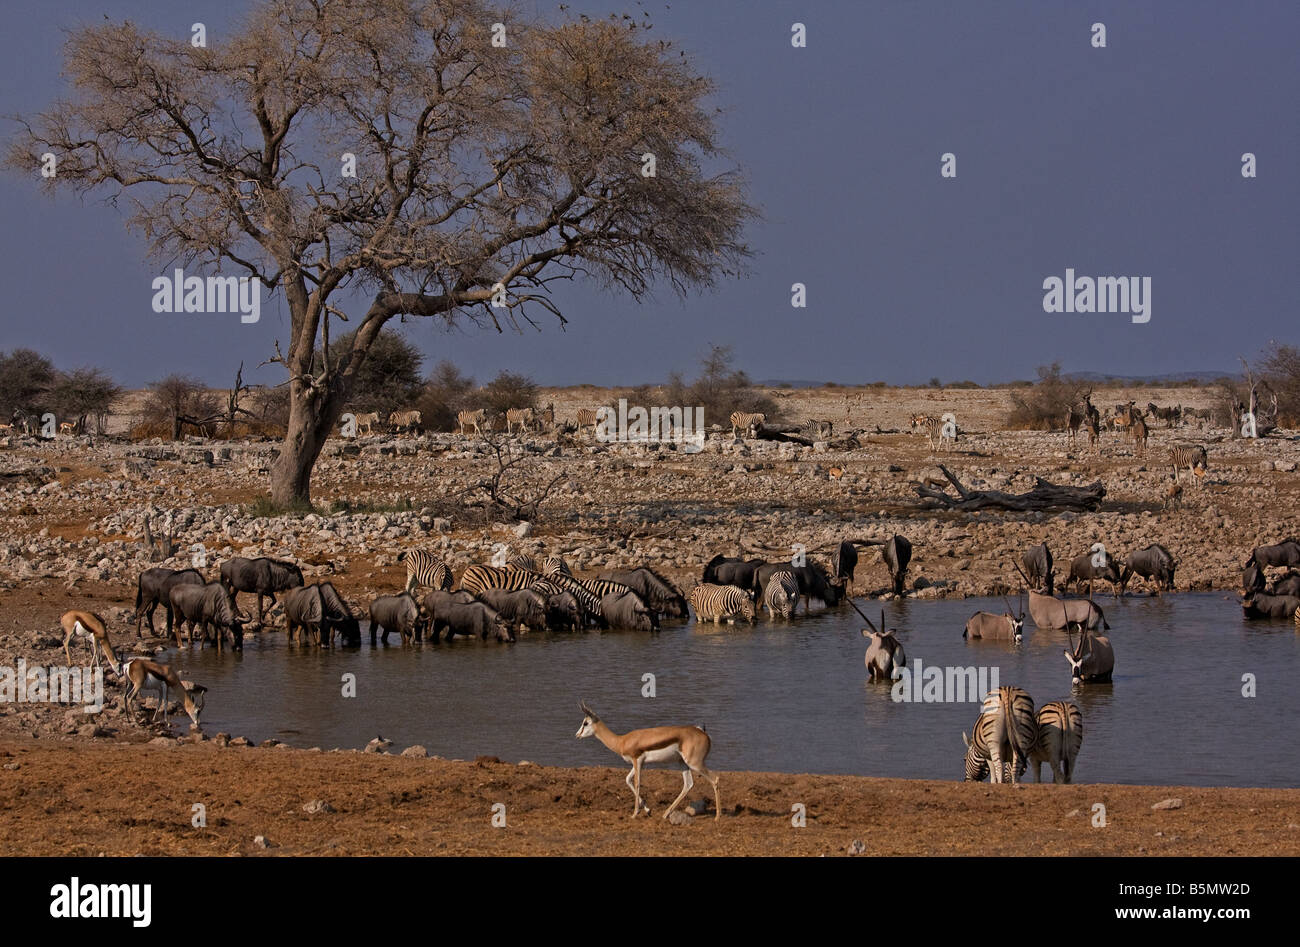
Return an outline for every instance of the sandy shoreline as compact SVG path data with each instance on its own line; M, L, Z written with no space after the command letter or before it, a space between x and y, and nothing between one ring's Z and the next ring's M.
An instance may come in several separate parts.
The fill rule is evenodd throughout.
M491 758L460 762L365 753L192 745L86 744L0 739L0 852L6 855L843 855L856 839L869 855L1020 855L1259 856L1300 855L1300 789L1272 789L1030 784L1017 787L860 777L737 772L721 773L722 819L709 811L684 825L670 825L658 816L682 785L677 771L649 771L643 784L654 811L651 818L630 819L631 797L619 768L569 768L504 763ZM806 826L793 826L795 805L806 807ZM1105 806L1106 826L1093 826L1097 804ZM1151 806L1175 797L1180 808L1156 810ZM204 807L206 826L195 827L196 804ZM303 807L319 799L329 806L311 814Z

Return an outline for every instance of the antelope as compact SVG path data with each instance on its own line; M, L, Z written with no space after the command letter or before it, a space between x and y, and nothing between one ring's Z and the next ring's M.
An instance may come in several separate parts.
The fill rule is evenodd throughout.
M70 610L61 616L60 623L64 631L63 644L68 665L71 667L70 644L75 637L84 637L88 639L95 667L100 667L100 656L101 650L112 671L120 674L120 662L112 647L103 619L97 614L80 610Z
M163 711L164 725L167 721L167 692L170 687L183 693L183 705L195 728L199 727L199 716L203 708L206 687L180 679L173 668L144 658L130 658L122 664L121 672L128 682L123 696L125 712L129 719L131 715L131 702L147 690L157 693L160 701L150 721L155 720L159 711Z
M1071 647L1063 650L1071 669L1072 684L1076 686L1085 683L1111 683L1114 665L1114 653L1108 637L1096 634L1080 622L1072 621L1066 626ZM1080 630L1080 638L1077 646L1073 640L1073 631L1076 627Z
M76 424L72 422L62 422L59 426L59 434L71 436L75 433Z
M575 737L580 739L593 736L633 766L625 780L634 794L634 819L643 808L648 816L650 808L642 799L639 790L641 766L645 763L669 762L678 756L688 767L683 771L684 787L662 818L667 819L694 785L694 773L703 776L713 787L715 799L715 821L720 818L721 809L718 780L704 765L712 742L703 728L692 726L667 726L633 730L621 735L615 734L582 700L579 707L585 716Z

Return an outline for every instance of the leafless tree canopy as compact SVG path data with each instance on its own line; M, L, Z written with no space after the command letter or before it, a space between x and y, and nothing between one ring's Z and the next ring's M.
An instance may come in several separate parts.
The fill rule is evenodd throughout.
M710 173L721 158L709 98L713 88L671 44L650 40L639 27L612 20L551 25L471 0L270 0L256 8L236 36L208 36L209 48L195 48L188 37L161 36L131 23L95 25L72 33L65 51L71 94L24 124L8 160L33 174L47 150L58 157L57 175L44 183L129 200L132 221L158 257L229 274L252 275L283 292L292 318L287 353L278 354L289 374L290 415L285 445L273 471L272 496L281 503L308 499L310 471L370 345L386 321L396 315L466 318L491 326L532 324L539 309L564 320L548 291L553 280L586 276L640 298L659 282L682 292L736 272L749 254L740 234L752 212L735 173ZM314 355L318 339L328 347L329 317L348 318L337 301L359 290L369 301L344 354L323 364ZM356 178L343 177L343 154L356 157ZM506 46L493 46L493 23L504 23ZM506 286L502 308L491 305L497 283ZM646 154L654 155L655 176L643 175Z

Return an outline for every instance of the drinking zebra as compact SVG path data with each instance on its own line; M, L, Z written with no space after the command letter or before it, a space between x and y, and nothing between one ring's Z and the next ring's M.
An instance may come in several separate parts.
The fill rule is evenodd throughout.
M398 562L405 562L407 570L406 590L412 593L417 586L441 590L451 590L453 583L451 570L439 556L428 550L416 549L400 552L397 558Z
M733 438L737 437L737 428L753 433L754 429L765 425L767 416L763 413L748 413L737 411L732 413L729 419L733 430Z
M1172 468L1175 481L1179 480L1179 472L1185 466L1193 477L1194 482L1203 483L1203 479L1208 466L1207 452L1203 446L1180 445L1171 448L1169 462Z
M514 591L530 587L536 578L541 578L537 573L523 569L509 569L480 565L471 565L461 574L459 587L476 595L487 589L493 588Z
M797 609L800 593L798 582L792 572L783 570L775 573L769 577L764 594L764 604L769 613L769 617L775 619L777 615L788 620Z
M1083 740L1083 726L1081 710L1072 701L1050 701L1038 710L1036 719L1037 727L1035 744L1031 751L1029 759L1035 783L1040 781L1041 764L1046 762L1052 770L1054 782L1071 783L1074 766Z
M697 620L701 622L708 621L719 623L725 618L731 622L738 616L752 623L755 619L754 607L748 592L735 585L717 585L705 583L695 587L689 595L690 606L696 611Z
M474 410L462 410L457 413L457 421L460 428L460 435L466 436L467 428L472 425L476 434L481 436L481 424L485 421L486 411L482 408Z
M993 783L1002 783L1008 775L1013 785L1028 765L1029 756L1037 741L1038 730L1032 697L1021 688L1003 685L985 697L980 715L972 729L969 740L963 732L963 740L967 746L966 770L969 779L973 764L986 759ZM1011 762L1011 769L1008 774L1003 761Z

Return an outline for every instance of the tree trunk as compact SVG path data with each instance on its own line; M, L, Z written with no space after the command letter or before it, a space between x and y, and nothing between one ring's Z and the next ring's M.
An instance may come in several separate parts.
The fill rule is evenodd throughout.
M271 467L271 499L276 506L286 507L311 504L310 484L312 471L340 409L335 403L341 399L317 397L316 392L294 383L291 387L290 413L286 434L277 457Z

